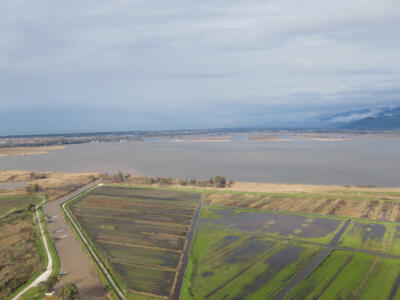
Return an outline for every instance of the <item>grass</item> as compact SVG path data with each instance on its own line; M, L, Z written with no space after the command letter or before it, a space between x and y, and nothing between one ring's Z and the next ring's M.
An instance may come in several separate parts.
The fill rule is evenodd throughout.
M27 209L30 204L35 204L39 203L40 199L41 198L31 195L27 195L29 196L0 196L0 218L4 217L12 212L17 211L15 210Z
M360 299L388 299L394 287L395 282L400 273L400 261L387 258L378 258L372 255L361 253L356 253L348 251L336 250L311 274L297 285L286 295L285 300L294 299L299 300L318 299L352 299L357 296Z
M68 204L67 207L79 224L88 240L107 267L122 290L129 291L139 297L152 297L150 295L169 296L179 265L180 258L185 244L184 241L201 194L178 191L167 191L159 189L130 189L117 187L103 186L79 196ZM143 281L137 273L144 277Z
M30 279L30 280L11 294L7 299L12 299L18 292L27 286L37 278L46 268L48 263L48 259L47 255L39 228L37 228L36 242L42 268L35 273ZM47 241L52 259L53 265L51 276L57 276L59 272L60 268L60 264L57 252L54 244L48 233L47 229L47 225L44 220L43 211L41 207L38 210L41 223L42 221L42 226L45 233L45 237ZM33 299L42 299L46 291L42 291L37 287L33 287L26 292L22 295L21 299Z
M34 280L43 270L43 266L46 262L46 258L43 254L43 246L41 242L39 233L33 221L34 216L31 211L25 210L26 211L19 210L0 219L0 265L2 265L2 271L0 274L0 298L10 298L28 283Z
M308 241L323 244L329 244L344 223L346 219L331 217L322 217L308 214L288 213L283 213L275 211L268 211L260 209L242 208L211 206L203 206L200 216L200 218L205 226L209 226L215 228L225 229L229 226L229 229L245 233L256 233L271 237L282 237L300 241Z
M400 261L392 259L382 259L377 265L372 273L369 277L364 286L360 294L360 299L372 299L370 300L379 299L389 299L390 294L394 286L396 280L400 273Z
M338 251L334 251L318 268L318 269L311 274L304 280L297 285L286 295L285 299L308 300L316 299L320 295L324 288L328 285L330 281L340 270L352 256L352 252Z
M390 233L390 230L388 230L392 224L382 222L370 221L357 220L353 220L339 241L339 245L342 246L357 249L362 249L381 252L386 252L387 245L392 244L389 238L393 238Z
M319 248L314 246L293 244L289 242L273 240L266 237L260 237L249 234L212 229L207 227L202 227L196 234L192 246L181 292L181 299L232 299L236 298L245 299L268 299L278 294L306 263L318 252Z

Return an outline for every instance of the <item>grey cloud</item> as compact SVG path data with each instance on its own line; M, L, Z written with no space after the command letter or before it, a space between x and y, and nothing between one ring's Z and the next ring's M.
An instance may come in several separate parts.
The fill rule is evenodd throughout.
M78 108L88 113L94 106L100 109L91 115L93 127L105 118L126 129L142 126L151 128L156 122L160 126L185 126L185 122L198 126L208 126L207 116L213 116L213 124L224 125L217 120L226 120L227 125L264 124L264 118L284 123L286 113L291 115L290 119L309 119L317 112L369 106L399 104L400 46L400 2L396 0L341 0L328 2L315 0L216 0L194 1L174 0L168 1L154 0L78 1L58 2L47 0L33 1L2 1L0 5L0 117L8 111L31 110L36 107L45 108L47 113L79 115L75 110L61 110L63 106ZM124 117L114 107L136 114L136 119ZM3 129L14 125L2 122ZM301 118L294 115L302 107ZM114 122L120 117L127 121ZM217 108L218 114L210 113Z

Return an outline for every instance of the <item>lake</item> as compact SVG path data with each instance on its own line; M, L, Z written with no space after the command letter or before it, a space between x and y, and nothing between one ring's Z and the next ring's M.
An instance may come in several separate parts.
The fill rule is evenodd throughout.
M239 138L234 138L227 142L201 142L185 141L175 142L169 139L147 139L141 142L113 143L93 143L67 146L65 150L58 150L48 154L7 157L0 157L0 169L12 169L44 171L49 170L68 172L105 172L114 173L120 170L126 173L165 177L203 179L219 175L238 181L285 183L293 183L355 185L372 185L385 187L400 186L400 141L356 141L334 142L313 141L267 142L254 142Z

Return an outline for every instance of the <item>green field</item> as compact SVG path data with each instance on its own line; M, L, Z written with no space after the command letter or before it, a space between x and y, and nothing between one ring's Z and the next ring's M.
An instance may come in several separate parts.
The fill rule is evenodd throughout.
M352 220L350 225L342 237L340 241L340 245L346 247L358 249L362 249L374 251L385 252L386 250L387 239L389 238L389 232L387 228L387 224L370 221Z
M396 260L387 258L379 258L375 256L363 253L357 253L346 251L336 250L309 276L294 288L286 295L285 299L352 299L356 298L361 299L388 299L392 291L395 287L395 282L400 274L400 260Z
M81 196L70 205L70 210L78 221L98 251L123 290L127 290L137 298L143 295L168 297L171 293L179 267L192 219L201 198L201 193L176 191L172 190L103 186Z
M343 218L336 218L320 217L313 215L306 214L282 213L257 209L208 206L204 206L201 211L200 222L201 225L216 229L229 229L245 233L260 234L272 237L283 237L295 240L308 241L324 244L328 244L333 238L345 221Z
M36 204L40 202L40 198L31 195L29 196L1 196L0 199L0 217L2 217L13 211L21 209L27 209L30 204Z
M269 238L228 231L215 230L205 227L197 232L194 242L182 292L181 299L269 299L277 295L296 274L301 269L307 264L320 248L313 246L274 240Z

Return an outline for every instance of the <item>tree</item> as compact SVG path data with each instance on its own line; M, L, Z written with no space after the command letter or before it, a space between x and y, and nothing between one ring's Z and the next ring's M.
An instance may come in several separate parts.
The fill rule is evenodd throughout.
M51 276L47 281L43 282L40 284L40 288L45 291L48 292L52 291L54 287L58 280L56 276Z
M39 184L36 183L32 185L32 192L35 193L40 191L40 187Z
M60 297L64 300L78 300L78 290L77 286L73 283L69 283L65 285L59 290L58 295Z
M123 182L124 180L124 176L122 171L119 171L117 175L118 180L119 182Z
M33 210L34 212L36 208L34 204L31 203L28 207L28 210L33 212Z
M226 186L226 178L221 176L216 176L214 180L215 186L215 187L220 188L222 188Z
M29 193L36 193L40 191L40 187L39 184L35 183L35 184L28 185L25 187L25 191Z

